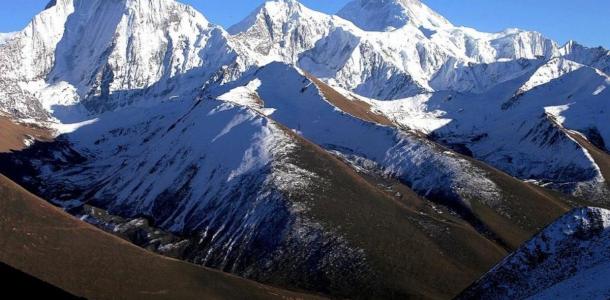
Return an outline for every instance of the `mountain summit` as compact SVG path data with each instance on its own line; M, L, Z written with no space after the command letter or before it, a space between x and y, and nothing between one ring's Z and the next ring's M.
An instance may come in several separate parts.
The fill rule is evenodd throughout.
M193 90L199 87L224 64L233 59L231 50L227 49L227 34L223 29L208 22L205 17L191 7L172 0L149 1L145 0L111 0L107 1L60 0L53 2L22 31L11 38L12 43L0 52L0 69L10 74L4 76L5 80L0 82L0 86L11 80L29 81L39 86L49 85L44 89L49 96L33 95L31 89L16 90L7 86L0 93L8 94L1 100L18 98L39 98L41 106L54 113L54 117L66 120L80 119L73 113L81 107L87 112L99 113L133 104L134 93L150 93L149 99L166 100L161 94L177 97L189 88ZM167 79L187 75L199 78L194 86L182 85L180 92ZM22 115L32 114L36 104L26 107L12 106L13 111ZM38 110L37 117L43 116L44 112Z
M424 28L428 30L434 30L440 28L448 28L453 27L451 23L443 17L435 12L419 0L353 0L340 10L337 15L351 21L359 27L368 31L389 31L403 27L409 24L419 28Z

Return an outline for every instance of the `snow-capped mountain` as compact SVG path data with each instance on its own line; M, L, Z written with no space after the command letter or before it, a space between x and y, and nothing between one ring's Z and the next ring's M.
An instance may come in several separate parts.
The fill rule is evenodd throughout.
M603 299L610 297L610 287L606 279L610 276L610 211L597 208L584 208L574 210L552 224L515 252L501 262L462 294L458 299L479 299L483 298L508 299Z
M349 2L337 15L352 21L357 26L368 31L389 31L404 27L409 24L430 30L440 28L449 28L454 26L449 21L429 8L418 0L399 0L395 1L377 0L363 0Z
M581 45L574 41L570 41L565 45L560 50L561 55L567 59L586 65L593 67L602 71L607 74L610 73L610 51L605 49L601 47L593 48L588 48Z
M245 20L231 28L230 32L238 39L264 57L261 61L276 60L296 64L316 76L364 96L383 99L394 99L434 90L481 91L496 83L510 79L510 75L504 75L507 68L513 76L517 73L511 62L498 71L498 67L484 68L482 76L473 77L468 70L474 65L498 63L510 60L550 57L558 52L558 46L552 41L543 37L539 33L514 30L491 34L478 32L472 29L454 26L419 1L352 1L336 16L329 16L310 10L294 0L277 0L267 2ZM393 24L378 24L374 22L389 22Z
M8 86L2 89L5 94L3 104L4 110L23 117L41 117L47 112L53 113L53 117L69 120L75 117L73 111L83 107L86 113L96 113L115 109L129 105L139 99L156 102L186 95L192 99L200 87L224 65L235 62L235 54L228 45L226 32L221 28L211 24L198 12L190 7L171 0L151 1L125 0L99 1L61 0L53 2L22 31L16 34L0 51L1 84ZM26 96L34 103L25 107L11 104L12 99ZM33 111L36 106L42 106L43 111Z
M25 29L0 40L0 114L21 123L26 122L55 133L55 141L35 143L25 150L0 156L0 171L44 198L111 232L143 222L150 223L154 234L136 233L137 242L152 250L285 288L306 290L338 296L448 298L456 295L506 254L573 207L582 204L608 206L610 172L608 112L609 52L600 48L590 49L572 42L562 47L538 33L513 29L490 34L454 25L418 0L354 0L334 16L316 12L293 0L268 0L239 23L226 30L207 21L198 11L174 0L53 0ZM86 211L90 205L126 222L118 225ZM161 231L176 237L170 241L156 238Z
M507 109L532 89L559 79L583 66L607 68L608 53L602 49L588 49L571 42L563 47L537 33L511 29L498 33L482 33L469 28L457 27L431 10L420 1L353 1L335 16L324 15L307 8L295 1L268 1L243 21L230 29L233 37L255 51L261 66L273 60L294 64L335 87L350 91L356 95L379 99L387 101L371 101L382 112L419 102L414 98L431 97L414 112L402 110L391 112L401 125L441 137L437 139L448 146L463 145L468 153L522 179L529 179L591 199L604 200L609 193L606 182L598 170L599 166L587 156L586 150L574 143L566 133L558 129L556 122L547 120L547 111L557 112L552 107L564 105L574 97L573 92L555 88L555 95L535 95L541 99L566 99L554 105L537 104L519 109L518 115ZM563 125L567 128L596 134L603 140L607 134L604 120L607 116L603 92L605 86L604 71L596 69L601 77L592 93L601 100L601 110L581 112L590 117L573 117L574 122L588 122L577 126ZM540 141L551 138L553 130L565 141L555 146ZM416 124L409 122L412 113L427 115ZM500 106L506 112L503 118L495 117ZM580 150L567 154L574 144ZM581 83L575 82L567 86L576 88ZM486 137L496 135L497 139Z

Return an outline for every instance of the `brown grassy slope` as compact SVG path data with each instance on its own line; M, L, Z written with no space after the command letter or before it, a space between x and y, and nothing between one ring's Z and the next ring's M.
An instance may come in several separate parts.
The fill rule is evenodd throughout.
M261 299L288 298L309 298L306 296L269 287L237 277L153 254L70 216L28 192L0 174L0 261L74 294L92 299Z
M371 290L353 291L349 298L365 297L377 299L387 298L402 299L408 298L421 299L447 299L457 294L507 254L504 250L481 235L467 223L448 214L440 214L430 210L422 210L415 208L423 201L413 193L404 192L402 200L392 197L382 191L358 174L349 166L317 146L286 130L298 142L298 149L292 159L294 164L316 174L318 179L310 190L315 192L298 191L289 196L295 199L309 199L308 204L310 208L309 214L328 228L333 228L352 245L363 250L372 269L378 277L370 282Z
M0 116L0 152L6 152L12 150L21 150L24 146L24 139L31 137L38 140L47 140L51 138L51 134L48 130L30 125L20 124L16 123L5 117Z
M578 142L581 146L587 150L595 162L599 167L607 185L610 187L610 155L604 151L600 149L594 145L580 134L572 131L566 130L567 134Z
M455 155L467 160L481 169L502 191L502 205L494 207L489 207L484 199L468 199L472 204L473 217L484 224L486 229L490 231L501 244L511 250L517 248L524 242L540 230L568 211L571 207L559 194L524 182L475 159L458 154L446 148L436 144L439 152L451 152ZM370 105L358 100L350 100L332 88L311 75L306 75L313 81L328 101L338 108L354 116L366 121L377 123L382 125L399 127L387 118L370 111ZM425 139L425 136L408 133L417 138Z
M333 105L343 111L362 120L388 126L394 126L393 122L383 115L375 113L371 111L371 105L358 99L349 99L309 73L304 73L318 88L326 99Z
M269 287L237 277L164 257L148 252L112 235L108 234L65 213L43 200L31 194L0 174L0 261L74 294L92 299L202 299L233 299L316 298ZM0 119L0 153L23 148L23 138L25 134L45 139L51 136L43 130L12 122L7 119Z
M482 201L474 201L474 212L496 233L500 235L512 250L516 249L524 242L528 240L535 234L545 227L550 224L573 208L571 204L564 195L517 179L503 172L473 158L462 156L486 172L486 176L496 184L501 190L502 198L501 205L494 207L485 206ZM512 229L507 227L512 225Z

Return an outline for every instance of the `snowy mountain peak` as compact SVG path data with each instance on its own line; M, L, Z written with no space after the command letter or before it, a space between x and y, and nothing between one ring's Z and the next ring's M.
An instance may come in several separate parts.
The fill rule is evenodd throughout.
M279 61L291 63L296 63L300 54L314 47L319 40L328 34L331 16L312 10L293 0L272 0L263 4L242 21L227 30L233 35L233 41L240 43L247 49L254 50L252 55L259 65L264 65L272 61ZM342 21L348 24L350 22Z
M285 9L291 10L296 9L294 10L299 10L303 9L304 6L302 4L295 0L268 0L259 7L268 11L278 10L277 11L287 10Z
M409 24L413 25L419 28L424 28L430 30L441 28L449 28L454 26L449 21L428 7L419 0L353 0L344 7L338 14L342 18L349 20L361 28L368 31L391 31L398 28L401 28Z
M240 22L232 26L228 29L229 33L234 34L243 33L260 22L264 22L271 30L272 24L287 22L291 20L297 20L303 16L310 16L314 15L318 17L324 15L324 14L316 12L304 6L296 0L271 0L265 2L251 13L250 15Z
M133 95L152 92L151 101L162 101L196 89L233 56L225 38L229 35L221 28L210 24L204 16L191 7L173 0L57 0L49 3L48 8L36 16L25 29L11 38L11 44L0 51L0 68L3 72L2 84L9 84L13 80L27 81L45 91L4 89L3 99L29 98L31 103L20 108L10 105L15 114L20 116L45 115L39 111L34 113L28 107L43 107L56 118L64 119L57 114L74 113L82 103L87 113L99 113L133 104ZM183 77L186 72L199 79L179 84L174 83L176 77ZM70 115L70 119L82 117Z

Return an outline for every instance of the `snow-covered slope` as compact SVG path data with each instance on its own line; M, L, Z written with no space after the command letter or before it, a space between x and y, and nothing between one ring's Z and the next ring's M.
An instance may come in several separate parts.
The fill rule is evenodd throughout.
M10 32L8 33L0 33L0 45L4 44L5 43L15 35L15 32Z
M522 86L521 86L517 92L517 96L521 94L525 93L541 85L548 83L553 80L555 80L569 73L577 70L583 66L577 63L561 58L555 58L538 68L536 70L529 78L527 82Z
M337 151L345 156L362 163L368 162L379 165L383 172L404 178L405 181L410 182L413 189L424 194L458 195L459 191L469 191L480 193L479 198L493 199L497 192L493 183L481 177L478 172L470 171L470 166L465 162L449 156L445 157L430 143L416 139L394 128L368 123L343 113L327 102L311 80L298 70L282 63L271 63L250 76L246 76L242 79L245 86L255 87L251 92L263 101L265 108L272 111L270 117L301 134L306 138L327 149ZM231 91L220 98L230 99ZM242 95L237 93L237 98Z
M254 108L350 163L354 168L363 172L398 179L421 196L447 206L476 226L484 233L488 232L507 243L515 246L522 242L522 233L539 229L565 210L560 201L548 201L554 197L542 191L535 192L525 185L521 187L527 194L515 195L514 185L524 184L516 180L508 182L495 170L475 163L428 140L421 135L363 119L340 110L333 101L313 79L300 70L282 63L272 63L243 77L240 81L226 85L213 92L211 96L236 103L246 94L257 101ZM531 216L521 208L530 205L542 205L546 205L550 215L543 216L531 211L536 217ZM525 213L529 222L509 221ZM503 226L497 227L499 219L507 218ZM523 203L520 197L528 197L530 204ZM495 212L483 213L482 206Z
M433 11L418 0L399 0L395 1L377 0L358 0L348 3L337 15L347 20L351 20L359 27L368 31L388 31L403 27L409 23L421 27L431 30L438 28L447 28L452 27L451 23L443 17Z
M182 244L167 244L161 240L149 241L148 248L162 252L172 248L183 249L177 257L276 285L327 293L342 297L368 296L372 298L393 295L432 295L448 297L456 293L503 255L501 248L471 226L442 208L436 208L415 196L400 196L401 201L420 203L419 211L413 211L397 200L396 194L378 188L333 156L254 110L225 101L209 99L196 102L186 100L164 103L148 108L134 107L106 113L70 132L65 133L53 143L39 143L20 153L0 155L0 170L54 203L72 211L85 204L105 209L112 214L128 219L141 218L184 239ZM459 257L474 257L467 269L459 268ZM430 266L425 275L414 276L422 262ZM406 258L393 247L411 249L412 258ZM86 214L85 219L103 227L108 225ZM345 122L362 126L346 117ZM334 110L327 103L327 115Z
M196 90L200 87L226 63L234 63L236 54L230 49L224 30L209 23L201 14L190 7L171 0L152 1L138 0L88 1L76 0L61 0L53 2L22 31L16 34L11 41L0 48L0 82L3 86L2 109L19 117L42 118L46 112L52 112L54 117L67 121L79 118L83 113L72 114L81 104L85 108L84 113L97 113L124 107L145 98L150 103L185 95L193 96ZM26 96L28 105L19 105L17 99Z
M489 298L498 299L607 299L610 295L610 286L607 281L610 271L610 211L597 208L580 208L569 213L548 227L500 263L461 295L458 299L485 299Z
M568 192L599 203L606 203L608 192L607 181L600 172L598 164L591 158L586 149L571 138L566 128L582 132L603 149L608 136L607 107L609 103L606 88L609 82L607 76L598 70L561 58L556 58L540 66L528 74L494 87L486 93L481 94L446 92L432 93L395 101L379 101L363 99L398 123L413 129L424 132L443 144L486 162L519 178L535 180L542 184Z
M528 64L504 63L510 60L550 57L558 52L556 44L537 33L517 30L509 30L499 33L481 33L469 28L456 27L430 9L418 0L366 1L357 0L350 3L336 16L329 16L308 9L294 0L274 0L266 3L247 18L230 29L233 37L264 57L260 58L261 66L272 60L298 64L302 68L322 79L365 96L383 99L394 99L412 95L425 91L450 89L476 91L482 91L497 83L511 79L528 68ZM471 68L476 69L480 76L471 76Z

